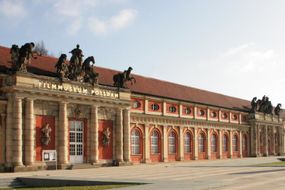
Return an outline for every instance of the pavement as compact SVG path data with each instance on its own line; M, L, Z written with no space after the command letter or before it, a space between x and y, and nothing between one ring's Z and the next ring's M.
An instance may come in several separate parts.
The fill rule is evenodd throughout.
M66 170L53 170L32 172L10 173L0 173L0 179L18 177L28 177L62 179L75 179L118 182L130 182L147 183L144 185L131 186L123 188L118 188L121 190L157 190L161 189L166 190L187 190L206 190L210 189L221 190L239 190L255 189L262 190L269 190L285 189L285 167L266 167L256 166L256 164L276 162L278 157L263 157L261 158L246 158L238 159L216 160L191 161L183 162L162 163L154 164L143 164L130 166L116 167L105 167L88 169Z

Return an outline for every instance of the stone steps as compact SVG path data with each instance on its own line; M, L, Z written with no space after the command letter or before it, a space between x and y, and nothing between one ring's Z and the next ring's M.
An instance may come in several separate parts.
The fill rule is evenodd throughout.
M16 188L25 187L25 184L20 181L19 179L15 178L2 178L4 179L0 179L0 189L5 188Z

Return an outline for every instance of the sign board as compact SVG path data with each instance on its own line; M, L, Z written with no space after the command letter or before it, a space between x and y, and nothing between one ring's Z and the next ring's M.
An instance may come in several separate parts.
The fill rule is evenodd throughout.
M57 151L55 150L43 150L42 153L42 161L47 162L55 162L55 168L57 171Z
M43 150L42 153L42 160L45 162L56 162L57 160L57 154L56 150Z

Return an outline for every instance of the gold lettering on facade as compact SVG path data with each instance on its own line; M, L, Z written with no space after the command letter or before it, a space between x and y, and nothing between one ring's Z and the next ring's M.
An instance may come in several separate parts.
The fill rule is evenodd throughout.
M116 92L109 90L102 89L98 88L88 88L82 87L78 85L64 84L59 84L43 81L39 81L38 85L36 86L39 88L46 89L50 89L55 90L68 92L86 95L99 96L104 97L119 98L119 94Z

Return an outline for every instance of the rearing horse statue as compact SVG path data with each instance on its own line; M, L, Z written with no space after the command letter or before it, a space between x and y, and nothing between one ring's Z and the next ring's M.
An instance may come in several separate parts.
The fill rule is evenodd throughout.
M133 80L135 84L136 83L136 79L134 77L130 76L131 71L133 70L132 67L129 67L127 71L126 69L123 73L118 73L113 76L114 86L120 88L126 88L125 85L125 84L127 81L131 81L131 84L133 84Z

